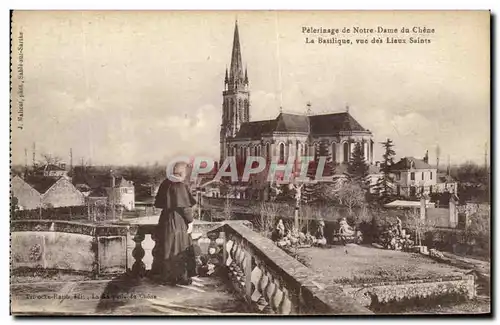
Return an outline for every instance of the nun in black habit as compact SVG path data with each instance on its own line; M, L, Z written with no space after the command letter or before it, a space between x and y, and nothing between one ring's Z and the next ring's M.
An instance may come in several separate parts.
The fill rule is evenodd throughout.
M184 182L186 175L187 164L179 163L175 165L173 175L169 176L174 180L167 179L163 181L159 188L155 201L155 207L162 209L157 228L157 235L156 245L154 249L154 257L151 272L153 278L163 283L174 284L181 284L186 285L191 283L191 277L196 276L196 264L193 245L191 235L193 224L193 213L192 208L196 202L189 190L187 184Z

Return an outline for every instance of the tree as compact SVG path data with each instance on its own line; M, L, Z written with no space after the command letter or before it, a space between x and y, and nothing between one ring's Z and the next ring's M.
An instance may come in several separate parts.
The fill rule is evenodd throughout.
M347 207L350 216L353 214L353 208L361 206L365 203L365 196L364 192L362 188L358 183L351 181L348 182L344 183L342 187L338 190L337 195L338 201L343 205Z
M325 186L324 182L319 183L314 181L316 177L318 165L319 165L320 157L325 157L325 163L322 175L319 176L328 177L332 177L335 173L335 165L332 159L328 143L326 141L322 141L315 148L315 160L309 163L307 174L307 178L311 180L312 182L304 184L302 191L302 202L306 203L310 203L322 199L323 197L322 193Z
M268 202L261 202L260 206L256 207L258 216L260 216L256 220L256 225L263 236L269 238L274 230L276 226L278 216L280 212L280 205L276 203Z
M381 143L384 149L383 160L380 167L381 167L382 177L378 180L376 186L375 184L374 192L379 195L383 202L387 201L394 195L393 190L393 184L392 167L394 164L394 159L395 153L394 148L393 150L394 145L391 139L387 139L386 141Z
M435 223L428 219L422 219L420 213L419 209L414 209L406 213L406 219L409 223L409 228L414 234L414 241L416 246L422 246L422 239L425 239L425 235L426 233L435 229Z
M45 153L43 153L41 154L42 158L41 164L44 165L54 164L55 165L59 164L62 160L60 157L51 155L52 154Z
M363 149L359 141L355 146L348 164L348 169L347 167L349 177L355 182L359 184L361 187L366 188L366 182L368 175L369 168L365 160Z

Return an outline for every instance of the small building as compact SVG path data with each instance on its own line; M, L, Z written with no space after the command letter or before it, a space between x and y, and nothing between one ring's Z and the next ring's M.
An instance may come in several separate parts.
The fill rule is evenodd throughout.
M85 204L85 196L65 177L30 176L23 179L19 176L15 176L12 181L12 186L13 196L18 199L18 205L23 209L49 208L53 207L82 206Z
M66 170L66 165L63 163L59 164L46 164L42 166L35 168L35 175L37 176L52 177L68 177L68 173Z
M123 176L117 177L113 174L111 177L111 186L106 188L108 196L109 203L117 205L121 205L125 210L130 211L135 209L135 190L133 182L126 180Z
M435 207L435 204L431 202L427 199L421 198L420 201L414 201L396 200L384 205L385 208L391 209L397 209L409 211L411 210L418 211L420 216L420 219L425 221L430 226L441 228L457 228L459 225L459 215L457 207L458 203L458 197L454 195L450 196L449 206L446 208Z

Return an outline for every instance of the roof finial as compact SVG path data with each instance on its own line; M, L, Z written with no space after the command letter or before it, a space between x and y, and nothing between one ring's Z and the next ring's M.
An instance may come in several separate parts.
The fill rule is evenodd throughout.
M306 105L307 107L306 113L307 115L311 115L312 113L311 107L311 103L309 100Z
M346 107L345 109L347 113L349 113L349 105L347 102Z
M281 105L279 111L280 109L280 113L283 113L283 108Z

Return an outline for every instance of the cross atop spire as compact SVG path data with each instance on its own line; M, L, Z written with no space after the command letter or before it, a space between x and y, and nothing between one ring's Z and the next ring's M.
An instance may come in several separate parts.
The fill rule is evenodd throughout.
M239 83L243 84L245 79L244 78L242 61L240 44L238 26L237 19L235 23L234 35L231 61L229 79L230 81L236 88Z
M311 115L312 111L311 110L311 106L312 106L310 101L308 101L306 105L307 107L306 113L307 115Z

